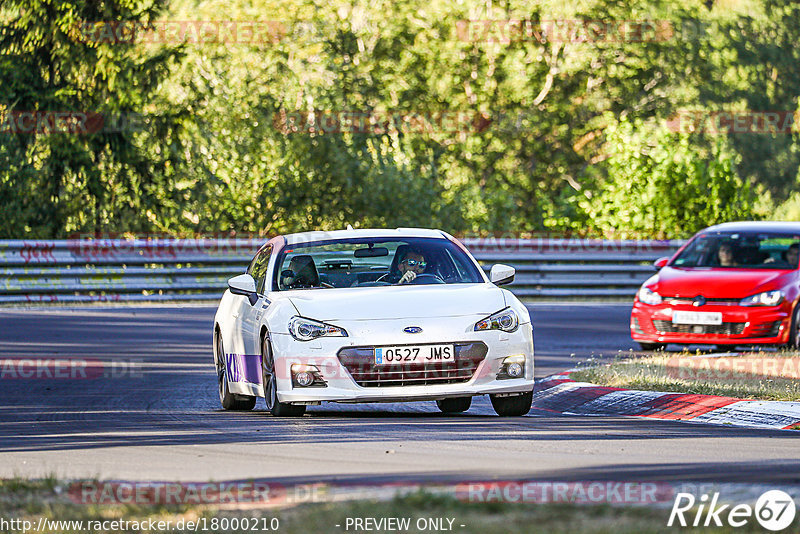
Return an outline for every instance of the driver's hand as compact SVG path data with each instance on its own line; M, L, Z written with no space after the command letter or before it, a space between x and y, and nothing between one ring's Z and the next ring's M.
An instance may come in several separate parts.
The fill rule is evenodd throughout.
M408 283L414 280L417 276L415 272L408 270L410 271L406 271L400 279L398 283L401 284Z

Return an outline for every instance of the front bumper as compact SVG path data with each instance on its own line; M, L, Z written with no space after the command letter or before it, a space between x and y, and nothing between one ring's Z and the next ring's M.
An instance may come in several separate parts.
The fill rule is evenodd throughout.
M722 305L708 304L701 307L694 307L688 304L671 304L667 302L657 305L649 305L636 301L633 308L630 323L631 336L634 341L648 343L709 344L784 344L788 342L791 319L791 305L785 302L773 307L748 307L733 305ZM716 326L690 325L677 325L672 323L673 314L675 310L690 311L717 312L722 313L722 325Z
M326 401L350 403L365 402L396 402L430 400L488 394L508 394L532 391L534 384L533 342L531 324L525 323L512 333L494 331L461 333L463 340L453 340L453 330L443 325L441 329L424 328L431 333L413 338L414 344L462 343L485 344L487 351L468 380L455 383L436 383L435 379L420 385L387 385L363 387L357 383L348 367L339 356L344 352L350 352L360 347L410 344L411 340L391 341L376 328L374 333L351 338L322 338L309 342L299 342L289 335L273 334L271 340L276 366L278 400L287 403L313 403ZM301 387L292 381L291 366L296 363L316 366L325 384ZM498 379L504 358L514 355L525 355L524 375L520 378ZM371 365L370 357L362 350L365 365Z

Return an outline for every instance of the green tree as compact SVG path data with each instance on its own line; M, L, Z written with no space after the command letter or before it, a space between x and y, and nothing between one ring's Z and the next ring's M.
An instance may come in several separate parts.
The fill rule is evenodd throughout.
M0 136L0 189L0 236L57 237L76 232L93 232L117 230L146 231L152 227L146 213L157 210L171 190L168 170L171 164L169 132L157 120L158 112L151 103L158 85L166 76L177 51L165 48L149 50L137 44L96 38L83 23L101 21L150 21L164 8L160 3L127 1L95 2L84 0L49 1L45 0L7 0L3 3L0 36L0 109L6 129ZM56 113L73 113L96 122L82 134L78 126L66 133L53 131L46 125ZM11 125L19 113L33 113L44 127L28 130ZM138 116L148 116L146 131L137 133L123 124Z
M735 170L737 155L730 147L725 137L715 137L704 147L699 147L694 136L670 132L666 127L642 122L624 120L607 129L606 149L608 156L605 167L608 174L598 193L582 200L582 205L594 230L609 237L640 237L677 238L688 237L705 227L718 223L754 217L754 195L748 184L737 177Z

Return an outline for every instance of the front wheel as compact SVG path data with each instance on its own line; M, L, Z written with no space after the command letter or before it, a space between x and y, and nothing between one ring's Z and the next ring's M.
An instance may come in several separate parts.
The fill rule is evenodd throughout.
M663 350L666 348L666 344L660 343L650 343L640 342L638 343L642 351L648 351Z
M495 412L500 416L524 416L530 411L532 403L533 391L521 394L512 396L505 396L501 397L496 395L490 395L490 399Z
M215 360L218 382L218 391L221 404L224 410L241 411L248 411L254 409L256 402L256 397L248 396L236 395L230 392L227 372L225 354L221 334L217 331L215 334Z
M472 397L459 397L457 398L450 398L438 400L436 401L437 405L441 412L446 413L459 413L467 411L471 405Z
M277 396L277 384L274 359L268 337L266 335L262 337L261 344L263 386L267 410L274 416L279 417L297 417L302 416L306 410L306 405L295 405L279 402Z
M800 349L800 303L795 308L792 315L792 319L790 329L789 341L788 342L787 347L791 349Z

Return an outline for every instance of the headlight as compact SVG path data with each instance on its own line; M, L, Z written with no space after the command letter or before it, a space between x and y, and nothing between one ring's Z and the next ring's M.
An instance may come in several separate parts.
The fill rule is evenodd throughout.
M512 332L516 330L519 324L519 320L517 314L510 308L506 308L476 323L474 329L476 331L491 330L495 329L507 332Z
M323 336L342 337L349 337L344 329L314 320L296 316L290 319L288 327L290 333L296 340L303 341L309 341Z
M657 293L651 290L646 287L642 286L638 294L639 301L645 304L652 305L656 305L662 303L662 297Z
M742 306L774 306L779 304L783 300L784 296L783 292L779 290L774 290L760 293L743 299L738 303Z

